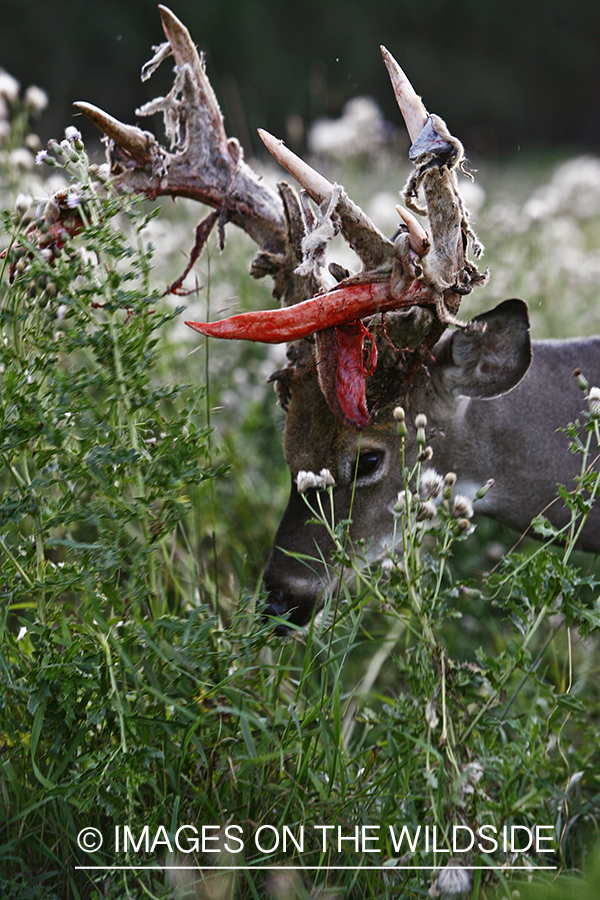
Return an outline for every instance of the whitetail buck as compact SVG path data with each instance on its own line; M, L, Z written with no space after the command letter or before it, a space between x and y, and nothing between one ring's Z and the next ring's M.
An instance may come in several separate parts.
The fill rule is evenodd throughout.
M296 484L298 472L331 473L336 518L351 518L350 539L369 542L372 557L384 552L392 527L392 507L403 482L400 443L392 411L399 403L406 409L408 462L415 458L415 416L425 413L435 469L456 472L461 493L471 494L492 477L494 483L478 510L523 532L542 511L559 528L567 522L568 512L555 499L559 482L572 488L580 464L559 429L579 417L584 398L572 373L581 368L592 384L600 384L600 339L530 342L526 303L510 299L466 325L456 322L461 297L486 280L466 256L469 238L476 258L481 253L456 185L455 170L463 164L462 147L437 116L429 116L391 55L382 51L412 142L410 158L416 166L404 192L406 204L429 217L429 235L407 210L398 208L403 222L394 241L386 239L339 187L328 182L272 137L261 134L269 149L305 189L302 199L284 182L274 191L245 164L239 144L226 136L220 111L200 58L187 31L168 9L159 7L167 40L142 72L145 78L171 53L175 58L177 75L171 94L145 106L139 114L163 111L172 149L164 149L150 133L121 123L86 102L75 105L106 133L112 174L120 183L149 195L182 195L202 201L216 209L200 222L187 272L201 251L212 228L217 224L222 247L228 221L244 229L260 247L251 272L256 277L271 275L283 308L266 313L249 313L216 323L189 323L196 331L225 337L288 343L288 365L273 376L285 416L285 453L292 477L291 496L264 573L268 613L305 625L336 582L329 563L332 549L322 527L305 523L310 516ZM332 268L340 284L328 292L320 272L329 239L340 230L363 264L358 275ZM583 549L600 550L600 510L592 511L579 542ZM426 209L417 207L417 189L423 190ZM307 197L319 206L315 217Z

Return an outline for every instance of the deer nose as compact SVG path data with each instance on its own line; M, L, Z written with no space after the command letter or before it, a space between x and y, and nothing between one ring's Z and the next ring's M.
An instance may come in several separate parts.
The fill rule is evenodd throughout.
M288 595L284 588L280 587L276 588L270 588L266 582L262 582L267 590L267 599L264 607L263 614L265 618L275 617L276 618L290 618L290 614L294 612L294 606L289 601ZM274 628L275 635L287 635L292 629L284 623L280 622Z
M265 579L263 583L267 593L267 597L263 612L264 617L285 618L291 625L302 626L306 625L310 618L314 604L313 598L301 597L292 590L284 586L271 584ZM282 622L278 622L274 628L274 634L279 635L287 635L294 629Z

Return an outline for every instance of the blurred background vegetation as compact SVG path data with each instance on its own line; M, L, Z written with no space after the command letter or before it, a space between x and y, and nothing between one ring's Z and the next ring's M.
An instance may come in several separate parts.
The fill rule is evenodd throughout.
M386 117L395 123L398 116L378 47L384 43L406 70L431 110L440 111L466 144L470 157L504 155L553 144L578 152L600 149L600 7L595 0L528 0L454 0L431 0L426 4L397 0L307 0L301 3L283 3L278 0L172 0L167 5L185 23L207 59L209 75L226 113L228 130L239 137L248 153L257 149L256 127L263 127L301 147L302 125L320 116L338 116L345 102L357 94L376 97ZM88 100L131 123L135 108L171 84L167 65L148 85L139 83L140 66L150 57L150 46L163 40L156 3L151 0L102 0L101 4L78 0L49 3L41 0L1 0L0 65L24 83L39 83L53 99L38 128L42 141L58 133L71 121L73 100ZM84 126L84 136L96 137L91 126Z

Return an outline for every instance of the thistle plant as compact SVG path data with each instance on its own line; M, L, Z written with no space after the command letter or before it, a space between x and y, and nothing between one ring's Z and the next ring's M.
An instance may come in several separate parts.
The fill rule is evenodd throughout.
M185 413L174 418L165 414L184 398L185 386L169 384L158 370L159 330L180 312L168 309L150 282L152 250L142 239L149 217L141 213L139 200L118 195L97 167L90 166L78 131L69 128L65 139L39 154L39 162L64 170L71 179L69 186L39 207L33 219L4 217L9 242L2 261L2 365L4 374L2 396L2 457L6 482L3 552L16 577L45 585L50 572L75 566L68 594L82 590L121 592L132 602L146 603L155 616L168 608L167 587L157 575L156 565L191 502L178 492L181 486L199 484L212 473L207 465L206 430L200 427L200 391L184 400ZM23 526L33 516L35 541L22 537ZM95 582L83 581L84 569L95 572ZM37 596L42 610L43 592Z

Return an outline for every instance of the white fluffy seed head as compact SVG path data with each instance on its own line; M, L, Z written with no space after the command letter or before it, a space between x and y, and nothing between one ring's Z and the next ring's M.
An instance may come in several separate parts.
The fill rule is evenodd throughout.
M468 869L461 866L456 859L450 858L446 866L440 870L437 880L437 886L442 894L454 895L468 892L471 888L471 875Z
M331 473L328 469L324 468L317 474L309 471L300 470L296 477L296 482L298 493L305 493L309 490L323 490L334 486L335 482Z
M14 103L19 95L20 85L17 80L4 70L0 68L0 95L10 103Z
M433 519L437 513L437 508L433 500L425 500L419 504L419 506L416 517L417 521L423 521Z
M29 210L32 204L32 198L30 195L23 193L19 193L16 198L15 203L15 209L17 214L21 217L25 216Z
M396 514L400 514L406 511L410 506L412 498L411 490L407 489L408 490L403 490L398 493L398 497L393 509Z
M324 469L320 470L319 477L321 484L321 489L325 489L329 487L333 487L335 485L335 481L331 473L327 468L322 468Z
M593 418L600 418L600 388L596 387L590 387L587 399L589 404L590 414Z
M442 493L445 483L444 478L434 468L427 468L422 471L419 484L419 493L425 500L439 497Z
M24 101L34 115L41 113L48 105L48 96L44 90L35 85L31 85L27 89L24 96Z
M299 493L306 493L307 491L316 487L316 475L312 472L300 470L296 477L296 484Z
M468 536L474 531L474 527L467 518L461 518L456 520L456 529L458 534Z
M465 495L458 494L454 497L452 509L452 516L457 519L470 519L473 515L473 507L470 500Z

